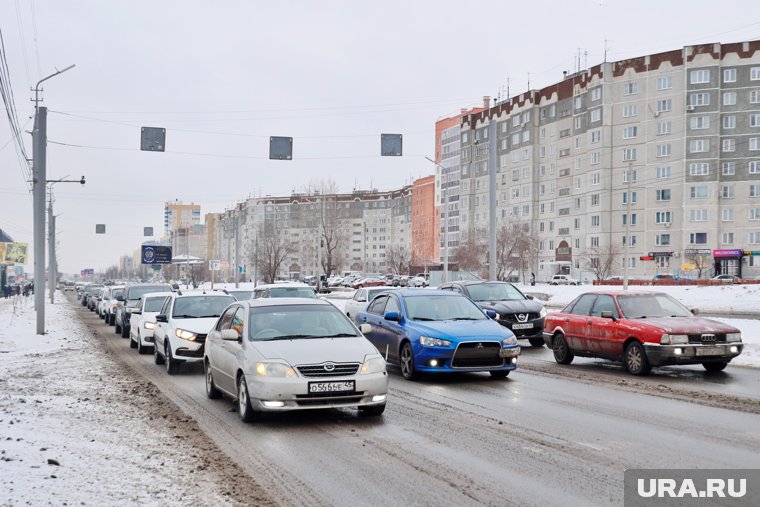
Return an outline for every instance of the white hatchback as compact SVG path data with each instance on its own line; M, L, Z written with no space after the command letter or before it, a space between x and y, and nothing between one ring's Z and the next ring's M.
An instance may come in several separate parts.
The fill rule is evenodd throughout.
M167 298L173 295L173 292L157 292L146 294L140 298L135 309L130 313L130 329L129 333L130 343L130 347L137 349L138 354L144 354L149 352L153 345L154 340L153 338L156 321L156 317L165 303Z
M379 294L391 290L397 290L396 287L383 286L379 287L373 287L358 289L352 298L345 303L345 312L348 317L354 321L356 316L359 312L364 311L372 300Z

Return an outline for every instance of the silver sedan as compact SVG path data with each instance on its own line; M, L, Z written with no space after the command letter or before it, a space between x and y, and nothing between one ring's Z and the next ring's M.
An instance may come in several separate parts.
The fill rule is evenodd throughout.
M385 409L388 380L385 361L378 351L340 310L322 300L299 298L271 298L236 302L227 308L207 337L204 358L207 397L218 398L224 394L236 400L241 420L252 421L262 412L345 407L356 407L361 415L380 416Z

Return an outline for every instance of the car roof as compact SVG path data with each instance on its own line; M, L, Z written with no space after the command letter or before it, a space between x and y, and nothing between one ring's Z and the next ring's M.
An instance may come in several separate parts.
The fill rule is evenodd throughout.
M597 291L592 291L586 292L580 295L609 295L613 296L638 295L667 295L663 292L638 290L633 291L629 290L628 291L618 290L599 290Z
M282 282L284 283L265 284L257 285L256 289L283 288L310 288L311 286L302 283L290 282Z
M165 294L169 296L173 296L178 299L182 298L195 297L231 297L233 296L220 292L213 291L215 292L188 292L180 294L174 292ZM155 295L154 293L149 295Z
M405 297L424 296L440 296L461 297L465 297L455 292L446 290L426 289L409 289L405 288L403 289L395 290L394 293L401 295Z
M461 281L448 282L450 283L454 283L466 286L485 284L507 284L512 285L510 282L502 281L475 280L459 280Z
M148 293L142 296L141 298L166 297L171 296L177 293L173 292L155 292L153 293Z
M238 303L247 304L251 307L270 306L306 305L316 305L329 306L335 308L332 304L321 299L302 298L292 297L286 297L284 298L264 298L241 301Z

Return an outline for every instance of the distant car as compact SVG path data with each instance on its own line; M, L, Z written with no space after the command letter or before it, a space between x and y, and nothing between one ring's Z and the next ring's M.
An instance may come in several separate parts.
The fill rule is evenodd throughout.
M653 281L675 280L675 279L674 275L665 273L658 273L660 274L655 274L653 277Z
M725 274L724 274L716 276L711 279L717 281L721 281L725 283L738 283L741 279L737 276Z
M237 301L233 296L217 293L211 293L201 294L197 293L183 294L174 293L165 300L160 312L155 316L156 322L154 330L154 363L159 364L165 364L166 372L171 375L177 372L180 363L188 363L199 362L203 360L204 346L208 332L212 329L219 317L229 305Z
M115 333L119 334L123 338L128 338L130 330L130 313L132 309L136 307L139 300L146 294L153 292L167 292L172 290L170 285L161 283L157 284L136 284L127 286L123 296L117 297L119 303L116 310L115 323Z
M316 299L317 296L313 288L305 284L291 283L277 283L273 284L268 284L258 285L253 291L252 299L271 298L294 297Z
M572 278L568 275L559 274L553 275L549 282L550 285L578 285L579 281Z
M493 310L497 315L496 320L503 326L511 330L515 335L517 339L527 339L532 346L541 348L544 344L543 332L544 326L544 319L547 313L543 306L531 296L526 296L512 284L507 282L473 281L461 281L441 285L438 289L451 291L463 294L468 297L485 310Z
M254 291L253 290L233 289L224 289L223 292L234 297L239 301L251 299Z
M351 287L355 289L360 289L366 287L370 287L383 286L387 285L385 278L375 277L366 277L355 281L352 283Z
M701 364L709 373L723 370L731 360L742 352L743 346L741 332L735 328L717 321L697 317L674 298L664 293L627 291L629 292L592 292L581 295L560 312L550 314L546 319L544 335L547 346L553 350L556 363L569 364L575 356L604 358L623 362L627 370L634 375L647 375L653 366L691 364Z
M403 377L409 380L415 379L420 372L437 373L448 373L461 371L476 372L488 371L494 377L505 377L517 367L517 357L521 350L513 333L492 320L495 315L491 310L488 314L467 297L448 291L436 291L405 289L378 295L366 310L357 314L356 320L360 325L369 324L372 328L364 334L390 362L399 365Z
M89 309L91 302L91 298L94 298L95 291L103 288L104 286L101 284L88 284L84 289L82 295L81 301L82 305Z
M427 287L429 284L427 279L423 277L417 276L410 278L407 282L407 286L410 287Z
M352 298L346 302L345 309L346 315L353 320L360 311L364 311L374 298L379 294L394 289L393 287L371 287L357 290Z
M207 397L219 398L223 393L235 400L240 418L247 422L254 420L261 412L271 412L346 407L356 407L361 415L378 416L385 410L388 381L385 362L377 350L343 314L328 302L298 298L274 299L257 299L233 304L223 314L209 334L204 355Z
M174 292L158 292L154 293L149 293L140 298L138 304L132 311L130 317L130 347L137 349L138 354L143 354L147 353L152 349L154 340L153 337L156 321L156 317L166 301L167 297L171 296Z
M125 286L111 286L104 292L103 299L101 303L101 311L102 317L106 324L110 325L114 325L115 321L115 313L119 302L117 298L120 296L124 296Z

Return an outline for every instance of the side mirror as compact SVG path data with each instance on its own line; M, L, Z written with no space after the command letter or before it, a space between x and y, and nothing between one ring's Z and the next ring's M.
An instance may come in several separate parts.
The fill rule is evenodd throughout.
M534 296L530 295L526 295L526 299L531 300L535 299L534 298Z
M156 322L160 322L164 323L168 322L167 315L163 314L160 314L156 315Z
M692 314L696 316L697 314L698 316L699 310L696 308L695 308L690 310Z
M357 302L367 302L367 298L363 297L358 299L357 298Z
M137 309L135 309L130 313L133 315L140 315L142 314L141 310Z
M117 295L116 298L116 300L120 302L124 302L125 301L125 297L122 295Z
M495 319L497 318L497 314L495 311L491 310L486 310L486 315L487 315L489 319Z
M208 333L207 338L209 340L215 339L219 339L221 338L221 334L220 331L214 330L212 330Z
M240 340L240 336L237 330L233 329L225 329L221 331L221 338L226 341L238 341Z
M601 315L602 318L611 319L614 321L618 320L614 317L614 315L612 311L603 311L602 310Z
M361 324L359 330L360 328L361 333L365 335L371 333L372 329L372 327L371 325L367 323L363 323L364 324Z
M386 320L399 322L400 320L400 316L398 312L394 312L393 311L385 313L384 318Z

